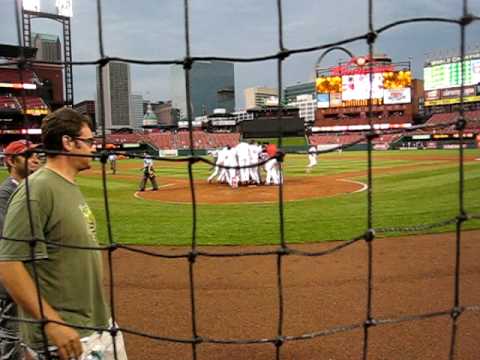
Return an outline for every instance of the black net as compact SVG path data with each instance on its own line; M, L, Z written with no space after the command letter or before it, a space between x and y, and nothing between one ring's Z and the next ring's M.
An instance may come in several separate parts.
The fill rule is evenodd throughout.
M285 236L284 193L282 182L278 188L278 216L279 236L278 247L274 250L252 250L236 252L210 252L197 248L197 203L193 169L195 164L201 162L216 165L206 158L193 155L195 148L193 138L190 81L190 71L195 61L218 60L245 63L276 60L278 97L282 98L282 64L289 56L326 50L360 40L367 42L370 58L372 58L376 41L386 30L414 23L448 23L457 25L459 29L460 55L462 62L465 56L465 31L468 25L480 18L469 12L467 0L458 1L464 12L460 18L421 17L404 19L376 29L373 19L374 0L368 0L368 31L363 34L336 42L307 48L289 49L284 47L282 0L276 0L278 23L278 51L270 55L249 58L229 57L195 57L190 54L189 1L184 0L184 17L186 53L184 59L146 61L108 56L104 51L102 1L97 0L97 20L100 58L94 61L74 62L62 65L96 65L99 71L112 61L146 65L184 65L187 113L189 121L190 156L180 159L152 157L156 160L186 163L190 183L192 220L191 245L188 251L175 255L140 249L114 242L112 231L112 217L109 209L108 186L106 174L108 151L91 155L101 159L104 202L108 241L108 245L93 248L69 246L79 251L95 251L106 252L109 266L110 304L113 326L108 328L85 327L78 324L60 323L78 329L88 329L109 332L115 340L118 331L159 341L185 344L192 347L192 358L197 359L197 347L206 343L219 345L232 344L272 344L277 359L282 359L282 346L287 342L302 341L335 334L363 329L363 349L362 358L367 359L369 352L369 334L372 327L439 317L450 317L452 321L449 359L455 358L459 319L464 312L479 312L480 305L462 305L460 294L460 277L462 226L468 221L480 218L479 214L468 214L464 202L464 143L463 134L465 127L470 120L464 117L463 94L460 90L461 105L458 117L453 121L433 125L426 124L400 130L374 130L372 111L372 93L369 102L369 118L370 131L360 139L340 147L345 149L365 140L368 144L367 157L368 186L366 195L367 213L364 231L357 236L325 251L311 252L290 248ZM456 126L459 135L458 166L458 211L455 217L439 220L435 223L393 227L374 228L373 198L374 194L372 151L374 139L382 135L427 130L433 128L446 128ZM456 243L453 298L452 307L443 311L386 318L376 318L372 311L372 300L374 280L373 251L376 235L380 233L394 233L431 230L456 223ZM268 256L276 258L276 283L278 298L278 316L275 337L256 339L223 339L204 336L198 330L195 272L197 260L202 257L219 258L249 256ZM284 299L283 276L285 270L283 260L285 256L320 257L340 251L360 241L367 243L368 263L366 278L367 296L364 321L344 326L333 327L299 335L289 335L284 333ZM188 263L191 317L191 334L181 338L161 336L137 331L126 327L117 327L115 307L115 272L112 259L113 252L121 250L164 259L185 259ZM49 242L34 237L32 214L29 207L29 220L33 237L29 239L15 239L3 238L4 241L22 241L31 243L31 259L35 259L35 247L41 242ZM103 97L100 97L102 112L99 117L102 127L103 149L106 144L106 133ZM15 2L19 46L23 45L20 22L20 2ZM44 328L51 320L46 319L40 291L37 298L41 311L41 319L37 321ZM21 54L17 63L19 70L27 68L32 63ZM48 349L47 338L43 330L45 358L52 359L56 357ZM66 153L37 149L28 151L26 155L36 152L71 155ZM32 262L35 285L40 289L34 260ZM22 322L27 320L3 315L4 319ZM275 157L281 165L285 154L278 153ZM103 77L99 76L100 88L103 95ZM339 150L336 148L317 152L322 153ZM27 178L25 182L28 197L29 183ZM464 85L462 72L462 90ZM283 145L280 137L279 146ZM63 246L51 243L52 246Z

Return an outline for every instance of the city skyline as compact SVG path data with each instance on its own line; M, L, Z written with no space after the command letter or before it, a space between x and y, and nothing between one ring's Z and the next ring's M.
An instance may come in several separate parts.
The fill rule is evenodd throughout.
M278 35L276 2L247 0L240 2L216 0L190 1L190 39L192 56L252 57L270 55L278 51ZM165 0L160 7L150 0L133 3L120 3L109 0L102 3L105 54L109 56L148 60L164 60L182 59L185 53L183 1ZM284 43L286 48L295 49L326 44L366 33L368 28L367 15L367 1L340 0L333 3L314 3L303 0L293 1L283 1ZM407 61L411 59L414 78L423 78L422 67L428 56L438 58L458 53L459 27L451 24L421 23L413 25L404 25L382 33L375 47L375 52L388 54L395 61ZM461 1L442 0L438 1L422 1L406 0L401 5L384 0L374 0L374 23L376 28L401 19L424 16L447 17L459 17L461 13ZM73 2L72 37L73 57L75 61L91 61L99 58L98 37L96 30L96 1ZM169 66L149 66L131 65L132 81L132 91L151 101L172 99L169 88ZM235 63L236 109L244 108L243 92L245 88L257 86L277 87L276 60L249 64ZM283 64L283 87L313 80L314 66L322 51L290 56ZM75 102L95 98L95 66L75 66L73 70L74 76ZM14 0L0 0L1 5L7 15L1 26L0 43L17 44L14 18ZM61 35L60 26L52 21L34 20L31 31ZM478 21L467 28L467 52L478 47L475 39L480 38L480 25ZM368 54L368 48L364 40L344 45L356 55ZM332 52L323 60L322 65L329 66L347 58L342 52ZM480 13L480 4L471 2L471 12Z

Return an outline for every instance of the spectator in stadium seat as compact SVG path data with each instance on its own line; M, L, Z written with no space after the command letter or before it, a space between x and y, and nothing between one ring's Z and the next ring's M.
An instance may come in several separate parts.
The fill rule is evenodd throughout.
M37 146L25 140L19 140L11 143L5 149L5 161L9 175L0 186L0 234L2 229L9 199L21 181L36 170L37 170L40 164L38 157L35 153L31 154L28 158L22 153ZM18 360L24 359L22 343L21 343L18 323L13 321L6 320L0 323L0 359ZM17 308L15 303L8 294L5 288L0 283L0 313L13 317L17 317Z
M89 327L99 327L106 329L110 326L109 313L103 290L103 270L101 253L97 250L78 249L71 246L98 247L94 216L75 181L77 173L90 167L94 141L91 129L91 123L88 118L69 108L62 108L50 114L43 120L42 127L43 146L47 150L61 151L69 154L47 154L47 164L28 178L28 194L23 181L10 199L5 220L3 234L6 238L0 242L0 279L18 306L20 318L47 321L43 328L53 352L62 360L73 359L84 359L94 351L101 354L101 359L114 359L112 338L107 331L99 332L83 328L77 329L59 323L64 322ZM22 340L28 345L29 356L40 360L53 358L43 353L44 345L41 325L37 323L20 322ZM117 333L116 339L117 359L127 360L121 333ZM38 278L39 294L34 278ZM14 239L26 241L10 241L6 239ZM41 295L42 308L38 300ZM35 263L35 277L32 271ZM25 240L38 239L34 242Z

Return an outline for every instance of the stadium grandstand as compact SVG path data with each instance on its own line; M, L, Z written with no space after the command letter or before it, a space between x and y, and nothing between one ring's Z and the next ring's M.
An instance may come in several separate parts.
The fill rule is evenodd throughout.
M461 115L459 108L463 99L464 105L464 116L467 121L464 136L465 140L464 147L479 147L480 141L480 53L466 54L463 66L464 71L463 98L461 98L461 63L457 57L449 57L427 61L424 66L424 108L426 123L429 127L423 131L417 131L402 138L403 143L424 148L451 148L459 145L455 143L459 136L454 124Z
M323 69L317 68L316 89L316 99L317 107L313 126L308 125L306 132L307 145L315 145L320 150L358 142L352 149L364 149L367 145L366 140L361 141L370 130L370 122L375 130L388 131L372 141L375 150L401 149L450 148L458 137L454 122L459 118L460 90L458 79L438 80L447 78L437 75L446 66L460 66L454 59L444 59L427 62L424 71L425 82L411 78L410 62L394 62L386 55L372 57L357 57L333 67ZM211 114L198 117L192 120L194 149L205 150L235 145L244 139L275 138L278 134L271 134L272 122L279 118L275 107L263 107L235 113L228 113L223 109L217 109ZM107 142L113 147L127 147L134 148L133 144L144 144L155 150L185 150L189 148L188 121L180 121L176 131L108 135ZM465 130L465 144L469 147L477 147L480 142L480 76L475 69L480 68L480 54L469 54L468 59L464 98L466 106L465 117L469 121ZM288 126L298 117L298 109L288 108L280 115ZM425 123L430 126L426 129L413 131L412 126ZM305 136L295 129L290 135L284 132L281 136ZM4 107L14 107L19 105L7 99ZM268 127L270 133L262 132L262 126ZM370 92L372 93L372 104L369 108ZM409 130L399 135L400 130ZM370 71L372 83L370 87Z
M50 112L50 108L40 95L43 86L42 82L34 71L28 68L20 70L7 64L12 60L15 60L20 54L20 47L9 45L0 45L0 130L1 138L0 142L2 146L14 140L28 136L34 141L38 141L41 133L40 129L41 121L45 115ZM35 49L31 48L23 48L23 54L27 57L33 57L35 53Z
M135 133L108 134L106 137L107 148L116 149L122 149L126 151L131 151L136 152L139 150L145 150L145 146L149 146L156 150L186 150L190 148L190 140L188 131L169 132ZM193 138L195 149L204 150L221 148L227 146L236 146L240 141L240 133L208 133L198 129L193 132ZM97 138L96 143L101 144L101 139Z

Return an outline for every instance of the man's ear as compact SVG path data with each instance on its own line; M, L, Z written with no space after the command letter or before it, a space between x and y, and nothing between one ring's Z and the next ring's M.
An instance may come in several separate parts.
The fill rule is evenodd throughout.
M66 135L65 134L62 138L63 151L70 152L74 149L74 145L75 141L70 137Z
M9 156L10 157L5 157L5 161L8 166L11 167L15 167L15 163L13 158Z

